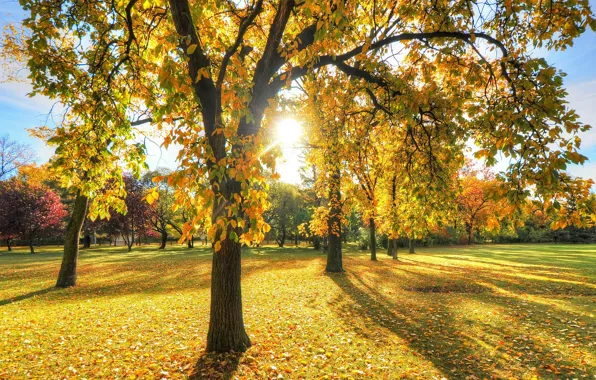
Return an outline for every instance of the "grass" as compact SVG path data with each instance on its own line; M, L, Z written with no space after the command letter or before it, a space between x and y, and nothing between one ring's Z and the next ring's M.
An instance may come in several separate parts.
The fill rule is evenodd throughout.
M416 255L401 254L398 263L383 254L378 262L370 262L368 254L348 247L345 259L346 274L325 275L325 256L309 249L269 247L247 250L243 259L243 288L245 323L254 345L246 354L204 355L209 309L210 252L206 248L188 249L173 247L161 252L147 246L127 254L123 248L101 248L84 251L79 266L79 286L59 291L53 288L60 262L59 248L38 249L42 253L30 256L25 249L0 254L0 378L237 378L385 378L460 379L505 378L596 378L596 247L587 245L492 245L484 246L419 249Z

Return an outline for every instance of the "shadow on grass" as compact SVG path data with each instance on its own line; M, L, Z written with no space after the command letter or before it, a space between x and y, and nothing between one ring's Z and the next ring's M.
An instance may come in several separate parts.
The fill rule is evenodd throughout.
M432 315L420 313L405 306L401 307L392 304L373 288L367 285L361 280L348 274L329 276L353 303L342 303L339 299L337 304L339 315L350 315L357 316L362 320L371 321L372 326L360 327L353 325L355 332L367 339L379 339L373 335L378 327L383 328L405 340L411 349L433 363L436 368L445 374L465 374L483 378L492 378L493 374L482 367L470 365L469 359L477 353L468 338L452 327L454 324L453 317L446 309L437 304ZM352 279L359 281L357 286Z
M351 274L330 277L347 297L334 300L338 317L345 318L356 333L368 339L390 340L387 333L379 335L379 327L403 339L414 353L433 363L434 367L449 377L460 378L501 378L512 371L535 373L548 378L555 377L571 378L593 374L595 369L589 367L589 358L593 356L589 341L594 332L589 316L561 302L565 299L574 299L587 291L585 287L577 286L569 290L568 297L561 298L559 289L541 280L531 279L523 287L512 277L493 279L488 272L483 275L461 272L454 266L450 274L411 271L400 268L389 270L392 265L369 272L363 279ZM395 283L395 297L371 284ZM526 299L528 287L532 289L542 287L544 295ZM474 309L490 311L488 317L465 315ZM419 269L423 270L429 263L420 263ZM494 310L498 311L498 319L494 318ZM357 324L358 320L369 322Z
M244 353L203 353L198 359L192 372L188 378L192 380L207 379L219 379L228 380L233 378L242 357Z
M35 297L37 296L46 294L55 290L59 290L55 287L54 286L40 290L31 292L23 295L10 298L4 300L0 300L0 306L2 306L14 303L20 301Z

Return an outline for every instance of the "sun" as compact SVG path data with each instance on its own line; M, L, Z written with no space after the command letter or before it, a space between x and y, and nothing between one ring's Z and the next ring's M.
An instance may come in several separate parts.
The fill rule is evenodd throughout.
M277 139L278 143L284 147L294 147L299 144L302 137L303 132L301 124L297 120L290 118L280 120L277 124Z

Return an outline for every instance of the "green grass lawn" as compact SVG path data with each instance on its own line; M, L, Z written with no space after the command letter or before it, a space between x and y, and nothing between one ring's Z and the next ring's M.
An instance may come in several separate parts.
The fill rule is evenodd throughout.
M370 262L368 254L348 247L344 263L346 275L325 275L325 256L310 249L270 247L246 250L243 263L244 322L254 344L244 355L204 355L209 309L210 250L169 247L165 252L146 247L127 254L124 248L95 248L82 252L77 288L54 290L62 252L57 248L39 249L40 254L30 255L25 249L0 253L0 378L28 378L50 379L65 378L288 378L378 378L471 379L494 378L596 378L596 245L488 245L484 246L419 249L416 255L401 254L398 263L382 253L379 262Z

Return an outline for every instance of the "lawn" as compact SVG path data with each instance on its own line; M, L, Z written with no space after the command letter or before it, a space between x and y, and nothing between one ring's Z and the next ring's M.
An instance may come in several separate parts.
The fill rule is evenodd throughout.
M382 253L379 262L370 262L368 254L348 247L344 263L347 273L340 275L325 275L325 256L307 248L262 248L246 250L243 260L243 290L245 323L254 345L243 355L204 355L209 309L210 251L204 248L190 250L176 247L161 251L146 247L127 254L122 248L95 248L83 252L79 266L79 286L61 291L53 288L60 264L60 251L56 248L39 249L40 254L28 255L25 249L0 255L0 378L18 378L221 378L383 378L460 379L505 378L596 378L596 245L490 245L484 246L419 249L415 255L400 252L398 263Z

